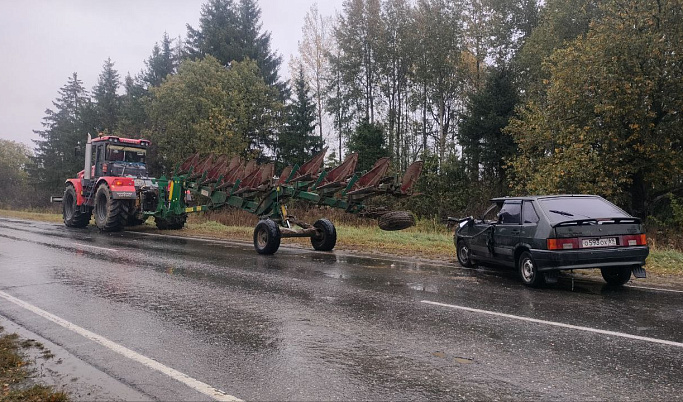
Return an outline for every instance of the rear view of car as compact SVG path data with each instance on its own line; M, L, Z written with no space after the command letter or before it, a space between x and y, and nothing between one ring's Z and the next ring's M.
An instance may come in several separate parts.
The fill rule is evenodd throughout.
M598 196L556 197L538 199L538 204L553 228L547 239L547 250L537 250L532 253L538 265L544 269L552 268L565 269L600 268L604 279L610 284L621 285L629 281L632 272L638 277L645 277L643 266L649 251L640 220L629 215L609 202Z
M632 274L637 277L645 277L644 263L649 251L645 235L640 221L601 197L592 195L560 195L556 196L506 197L492 200L499 210L497 221L474 221L470 224L462 226L456 233L456 243L459 259L471 264L479 261L511 266L517 269L523 282L530 286L539 286L548 281L555 281L560 270L588 269L599 268L606 283L617 285L622 285L629 281ZM464 249L469 259L459 258Z

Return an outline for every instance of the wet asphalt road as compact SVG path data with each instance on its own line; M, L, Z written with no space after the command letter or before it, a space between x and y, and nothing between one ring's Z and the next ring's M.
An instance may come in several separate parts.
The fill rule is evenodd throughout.
M523 287L511 271L487 268L463 269L457 266L356 256L342 252L322 253L283 246L275 256L258 256L250 244L173 238L136 233L100 234L96 229L72 230L59 225L0 219L0 291L239 399L259 400L683 400L683 292L636 288L610 289L600 281L562 279L558 285L540 291ZM0 296L0 316L48 340L122 384L120 399L205 400L211 398L163 373L144 366Z

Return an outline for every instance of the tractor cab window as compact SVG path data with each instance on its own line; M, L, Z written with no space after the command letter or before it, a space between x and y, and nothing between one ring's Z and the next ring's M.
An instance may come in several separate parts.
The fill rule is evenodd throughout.
M145 163L146 151L145 149L132 147L114 145L110 145L107 150L107 160L114 162L121 161L119 162L140 163Z

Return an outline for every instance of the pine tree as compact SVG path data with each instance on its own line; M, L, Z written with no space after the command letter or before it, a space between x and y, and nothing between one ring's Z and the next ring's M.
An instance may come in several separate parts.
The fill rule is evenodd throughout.
M144 82L150 87L154 87L159 86L168 75L174 73L177 67L177 60L172 46L173 42L165 31L160 45L155 43L151 56L145 61L146 69L143 76Z
M125 94L121 98L121 104L120 113L117 130L120 134L126 137L136 138L140 136L142 130L146 128L147 116L144 106L144 99L148 96L148 92L145 88L143 79L139 77L133 78L128 74L124 81Z
M349 140L348 146L349 152L355 152L359 153L358 164L357 163L358 170L369 170L379 158L390 156L386 146L386 141L383 129L380 125L370 123L365 121L358 125Z
M119 117L120 105L120 100L117 94L117 91L120 84L118 72L114 68L114 64L109 57L105 62L102 73L99 75L98 85L93 88L93 99L95 103L95 109L99 122L99 129L104 132L111 133L115 131Z
M254 0L241 0L237 6L232 0L210 0L202 7L199 30L187 25L188 31L186 54L190 59L196 59L209 55L218 59L221 64L228 66L232 61L255 60L266 83L277 88L283 96L286 95L286 84L280 81L278 70L283 59L270 49L271 36L269 32L262 32L262 25L260 21L261 11Z
M46 109L42 124L44 130L33 130L42 139L36 140L35 171L31 171L32 178L46 188L53 190L61 189L66 177L72 177L83 168L83 159L74 155L74 149L79 143L83 143L88 133L88 128L83 116L83 112L90 102L82 81L78 79L77 73L73 73L66 84L59 90L57 99L53 103L54 109Z
M516 146L511 136L503 131L514 113L514 109L518 99L517 90L513 82L513 77L510 71L500 68L489 72L484 88L480 91L470 96L468 103L468 110L462 118L458 135L459 142L462 147L463 157L467 162L471 180L476 181L480 180L480 173L484 173L482 179L492 181L496 184L502 184L505 178L505 164L507 158L514 156L516 150Z
M321 151L323 143L319 136L315 135L316 119L316 109L310 94L309 88L304 75L301 64L298 69L297 75L293 83L294 91L294 98L291 103L287 106L287 123L279 137L279 160L285 165L302 164L309 159L316 153Z

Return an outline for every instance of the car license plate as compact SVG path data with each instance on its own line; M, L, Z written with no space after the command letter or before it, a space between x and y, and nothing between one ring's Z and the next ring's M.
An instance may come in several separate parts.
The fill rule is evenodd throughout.
M582 239L582 248L598 247L602 247L617 246L617 240L614 236L609 238L594 238Z

